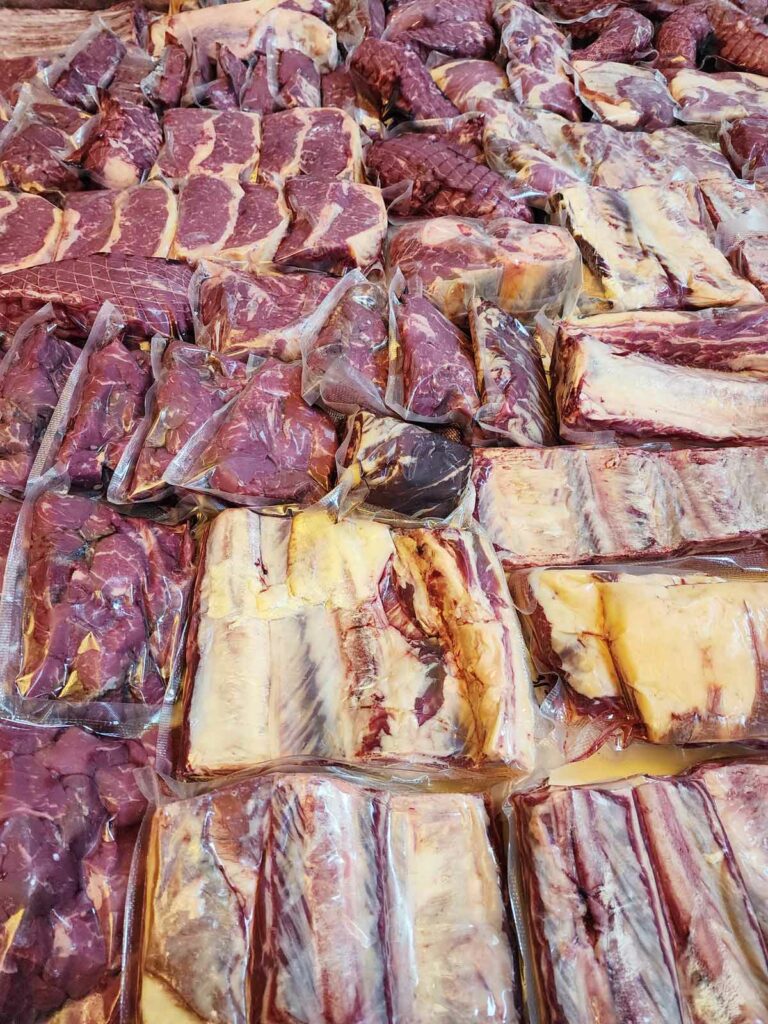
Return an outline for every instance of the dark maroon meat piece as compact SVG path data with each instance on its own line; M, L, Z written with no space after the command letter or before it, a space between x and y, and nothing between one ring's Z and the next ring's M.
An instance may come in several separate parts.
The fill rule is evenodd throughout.
M720 56L737 68L742 70L760 75L768 75L768 26L761 20L741 11L731 4L718 0L714 2L710 1L705 6L714 34Z
M671 76L681 69L697 67L699 50L713 29L705 10L700 7L678 9L666 18L657 30L655 44L658 54L656 66L665 76Z
M108 95L125 103L140 104L147 104L148 101L142 87L143 80L154 70L154 61L144 49L136 46L129 46L126 54L120 63L108 89Z
M57 79L53 88L54 93L65 102L91 110L95 110L97 105L97 90L106 88L110 83L120 62L126 53L126 46L117 36L106 28L94 34L90 34L81 49L72 57L67 67Z
M399 352L397 358L399 372L402 376L402 390L399 402L408 418L457 423L468 428L480 404L476 383L476 376L469 343L465 335L436 309L425 297L408 295L396 309Z
M43 58L31 56L26 56L6 58L0 58L0 113L9 117L17 99L19 87L25 82L35 77L39 71L48 65L49 61Z
M349 52L366 37L379 38L384 31L386 16L385 8L382 0L337 0L332 9L331 23L336 32L339 43Z
M22 190L47 192L52 191L69 192L79 190L82 186L80 173L74 163L75 147L69 134L53 124L47 123L33 115L31 120L20 125L19 129L10 136L0 152L0 181Z
M409 46L426 57L432 49L450 56L469 58L483 58L494 54L496 47L496 34L492 24L493 4L488 0L412 0L395 7L389 14L386 33L387 40Z
M63 389L79 355L76 348L60 338L50 323L41 323L22 329L24 335L19 339L0 384L0 487L7 492L23 494L29 474L41 441Z
M301 365L281 363L268 358L255 373L218 425L215 434L185 475L190 485L248 503L249 499L259 504L290 502L310 503L322 497L330 488L335 465L337 438L333 420L325 413L308 405L301 397Z
M0 274L39 264L49 262L55 258L56 245L61 229L61 215L57 207L39 195L0 190Z
M246 78L240 96L240 108L244 111L265 114L270 114L278 109L277 103L270 86L267 68L267 58L262 55L255 55L247 71Z
M765 175L768 164L768 117L750 117L731 123L724 123L720 129L720 147L738 176L747 180L751 180Z
M0 1020L12 1024L36 1024L56 1013L56 1020L84 1024L115 1024L117 1019L124 912L132 853L146 801L137 784L135 769L147 766L149 753L139 740L99 739L80 729L56 729L4 723L0 727L0 843L2 867L0 886L0 933L3 945L3 971L0 977ZM73 1005L88 996L88 1007Z
M285 108L302 107L319 107L321 102L321 85L320 74L311 58L299 50L290 49L280 52L278 64L278 99Z
M188 266L157 259L112 254L67 260L0 276L0 331L13 331L29 314L49 302L53 304L57 320L63 329L81 335L89 331L103 302L110 301L125 320L131 334L140 337L147 337L155 333L182 338L193 330L188 294L192 271Z
M342 110L363 125L366 118L374 120L379 116L378 106L361 95L355 82L347 67L343 66L323 75L321 84L322 100L322 107L334 107Z
M16 523L21 507L21 502L10 497L0 496L0 580L3 578L7 559Z
M105 470L114 471L125 447L143 415L145 394L151 382L149 354L141 350L128 348L116 337L91 354L80 397L59 450L57 462L65 471L74 487L96 490L102 486Z
M381 106L382 110L418 120L455 117L460 112L442 95L416 53L403 46L381 40L365 39L353 54L350 61L350 69L356 82Z
M589 30L599 32L598 38L585 48L576 52L575 57L580 60L629 62L638 59L648 52L653 41L654 27L651 21L636 11L625 9L617 9L606 16L588 24Z
M161 107L177 107L180 103L187 77L188 65L188 60L186 52L182 46L175 44L168 44L163 50L156 66L146 77L142 83L142 89L149 100Z
M205 173L220 177L248 180L257 164L260 129L258 118L252 114L234 110L217 111L198 108L182 108L167 110L163 119L164 142L158 160L158 171L167 178L179 182L192 173Z
M194 571L192 538L187 525L171 527L148 520L124 517L106 504L84 497L45 493L35 502L30 525L28 572L23 611L23 654L17 685L22 696L80 701L105 700L156 705L162 700L182 632Z
M162 143L162 133L157 115L148 106L106 96L102 101L99 121L94 135L89 139L82 164L94 181L105 188L120 189L137 184L145 178L157 159Z
M326 179L342 178L357 181L361 176L361 148L358 129L355 123L337 109L301 109L279 112L265 117L262 126L262 141L259 165L259 179L276 183L300 175Z
M451 215L473 218L496 217L516 217L528 221L532 220L532 213L525 204L512 196L508 181L484 163L482 148L455 141L451 136L413 132L375 142L366 150L366 162L370 178L385 187L411 182L413 187L394 206L393 211L402 216L436 216Z

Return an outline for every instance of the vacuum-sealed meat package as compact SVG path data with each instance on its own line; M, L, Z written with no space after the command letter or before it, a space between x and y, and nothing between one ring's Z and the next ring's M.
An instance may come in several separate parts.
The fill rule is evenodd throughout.
M169 1020L183 1004L190 1019L245 1024L252 1020L385 1024L392 1020L446 1024L469 1020L491 1024L517 1024L519 991L498 867L483 797L469 794L411 793L328 774L268 774L156 809L148 835L146 877L140 898L141 942L131 989L135 995L134 1020L146 1024Z
M209 174L220 178L247 181L254 180L257 173L261 135L261 122L258 115L237 111L216 111L199 108L174 108L165 113L162 123L164 142L152 173L179 185L191 174Z
M297 756L358 763L413 764L448 769L478 768L503 774L530 770L533 762L534 708L525 648L501 568L488 541L478 532L455 529L391 529L382 523L353 518L337 521L325 510L309 510L287 520L239 509L223 511L211 525L196 589L183 689L184 722L177 761L182 774L202 776L237 770L277 758Z

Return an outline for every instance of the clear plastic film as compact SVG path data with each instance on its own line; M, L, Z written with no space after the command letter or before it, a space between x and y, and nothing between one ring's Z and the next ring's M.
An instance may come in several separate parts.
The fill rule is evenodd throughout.
M261 121L258 115L239 111L217 111L189 107L166 110L163 120L164 143L152 172L153 176L160 175L174 184L180 184L191 174L208 174L218 177L246 182L254 180L256 174L261 136Z
M125 44L100 18L96 17L89 28L78 37L59 60L55 61L44 70L43 77L53 93L63 102L90 111L96 111L98 104L98 91L108 86L127 51Z
M746 180L765 181L768 176L768 107L763 116L749 117L732 121L728 120L722 123L719 130L719 139L721 147L738 177Z
M573 59L575 89L580 100L593 114L601 122L626 131L650 131L673 126L676 115L676 106L668 91L666 82L661 73L645 67L629 65L609 60L601 61Z
M755 116L762 117L768 112L768 78L737 71L708 73L695 69L686 68L677 72L668 82L670 92L679 107L678 118L685 123L720 125L724 122Z

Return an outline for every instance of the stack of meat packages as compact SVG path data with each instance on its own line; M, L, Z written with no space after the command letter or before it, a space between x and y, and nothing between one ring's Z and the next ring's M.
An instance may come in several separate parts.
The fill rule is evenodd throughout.
M768 0L184 0L68 5L16 0L2 11L0 84L0 1024L766 1024L768 1017L768 607Z

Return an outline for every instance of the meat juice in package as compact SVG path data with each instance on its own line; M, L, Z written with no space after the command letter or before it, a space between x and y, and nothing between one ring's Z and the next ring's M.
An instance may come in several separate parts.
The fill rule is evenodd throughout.
M182 1004L191 1021L245 1024L253 1020L385 1024L397 1020L453 1024L461 1019L510 1024L520 1020L518 977L510 941L500 874L483 797L477 795L419 792L377 785L359 776L292 772L262 775L156 808L145 832L146 867L137 892L132 947L137 951L130 984L132 1020L148 1024L169 1019Z
M366 517L337 520L322 508L283 518L233 508L219 514L209 528L191 615L181 699L181 727L173 735L175 765L182 775L204 777L250 767L278 758L295 757L396 766L412 764L444 771L479 770L504 776L528 771L533 765L535 716L526 651L501 568L487 540L477 530L392 528Z

